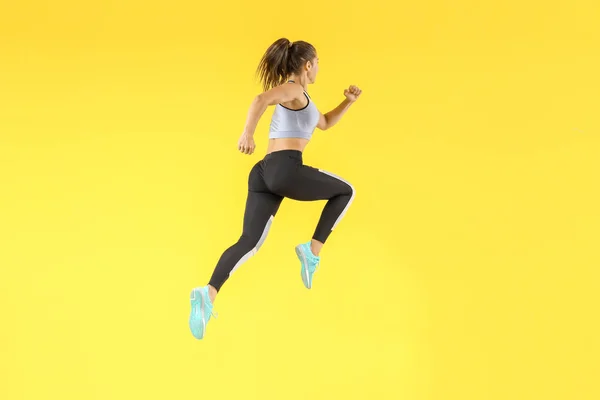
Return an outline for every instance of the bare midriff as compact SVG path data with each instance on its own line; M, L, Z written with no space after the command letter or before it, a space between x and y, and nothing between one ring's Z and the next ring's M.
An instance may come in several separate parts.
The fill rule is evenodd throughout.
M303 152L309 141L310 140L299 138L280 138L276 139L269 139L267 154L277 151L288 150L295 150Z

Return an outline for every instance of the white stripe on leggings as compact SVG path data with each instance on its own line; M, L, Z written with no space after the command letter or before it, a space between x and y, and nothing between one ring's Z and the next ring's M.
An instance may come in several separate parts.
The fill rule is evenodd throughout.
M266 238L274 217L271 215L268 220L262 234L254 248L253 248L247 253L238 261L228 275L231 276L234 272L237 269L250 258L255 255L260 248L264 242Z
M344 216L352 203L354 199L355 195L355 190L352 184L340 177L332 173L319 169L319 171L325 174L335 178L349 185L352 191L352 193L351 197L346 206L342 212L338 217L334 223L334 224L331 230L333 231L333 230L338 224Z

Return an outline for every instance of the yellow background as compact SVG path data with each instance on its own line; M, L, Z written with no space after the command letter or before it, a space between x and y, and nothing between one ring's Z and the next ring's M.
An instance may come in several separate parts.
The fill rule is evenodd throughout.
M430 400L597 399L600 350L598 322L600 122L600 9L597 1L335 1L290 3L237 1L194 2L172 1L1 1L0 14L0 399L393 399ZM221 252L236 240L240 232L248 171L265 151L270 109L257 128L257 154L245 157L235 150L250 102L260 89L253 72L267 46L280 37L312 42L319 50L321 72L309 92L323 113L343 100L343 89L354 83L364 89L361 98L334 130L316 133L304 156L307 163L341 175L355 185L358 196L325 248L313 291L303 288L293 246L310 238L323 204L284 201L264 247L228 281L215 305L220 318L211 320L205 341L195 341L188 330L189 289L206 283Z

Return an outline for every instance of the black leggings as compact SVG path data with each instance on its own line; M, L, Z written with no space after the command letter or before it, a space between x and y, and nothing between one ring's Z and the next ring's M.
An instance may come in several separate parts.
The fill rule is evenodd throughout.
M264 242L272 222L284 197L300 201L328 200L323 210L312 239L325 243L332 230L334 229L346 212L352 201L355 193L352 185L330 173L303 164L302 152L293 150L284 150L269 153L251 169L248 181L248 192L243 224L243 231L237 242L224 251L218 262L210 280L209 284L219 290L224 283L237 268L255 254Z

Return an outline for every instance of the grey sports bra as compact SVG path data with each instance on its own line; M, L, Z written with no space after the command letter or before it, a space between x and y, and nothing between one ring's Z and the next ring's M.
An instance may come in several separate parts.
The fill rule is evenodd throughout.
M311 100L308 94L304 90L304 94L308 101L307 105L301 109L296 110L290 109L280 104L276 105L271 121L270 126L269 139L284 138L301 138L310 140L320 118L320 113L316 106ZM287 81L289 83L294 81Z

